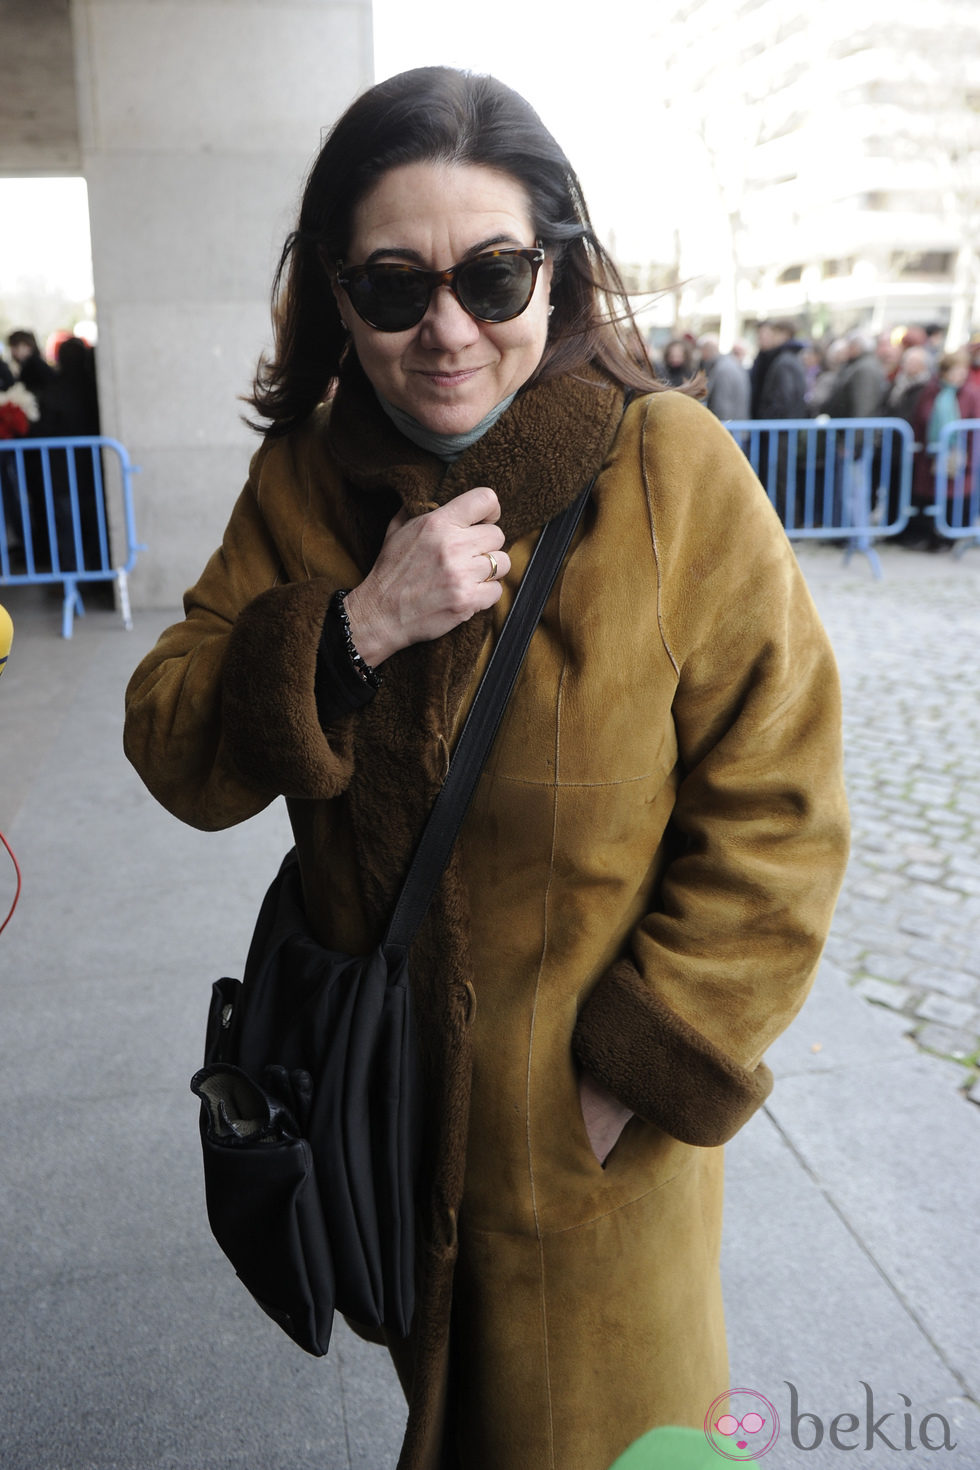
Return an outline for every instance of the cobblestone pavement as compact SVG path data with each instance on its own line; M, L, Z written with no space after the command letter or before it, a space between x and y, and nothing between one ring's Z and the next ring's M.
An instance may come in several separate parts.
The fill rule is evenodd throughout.
M852 855L826 953L870 1004L888 1009L919 1047L957 1062L964 1093L980 1105L980 551L971 550L958 560L947 553L925 554L887 545L880 548L884 577L875 582L863 557L843 567L841 551L815 545L799 549L800 561L837 653L844 692L846 765L853 826Z

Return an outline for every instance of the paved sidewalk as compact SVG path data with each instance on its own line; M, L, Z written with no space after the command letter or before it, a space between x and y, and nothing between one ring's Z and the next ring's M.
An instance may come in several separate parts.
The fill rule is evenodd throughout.
M240 1287L206 1231L189 1076L198 1063L210 978L239 971L259 898L288 838L281 809L225 834L196 834L155 806L120 751L121 696L128 674L169 616L142 612L129 636L110 613L91 613L64 643L57 603L29 589L0 594L16 622L13 656L0 684L0 823L24 867L24 898L0 943L0 1058L8 1116L0 1158L0 1464L8 1470L380 1470L393 1466L404 1411L386 1357L339 1328L327 1360L309 1360L270 1325ZM800 557L837 647L844 679L856 847L827 958L803 1015L769 1055L778 1079L772 1100L729 1147L725 1275L734 1382L768 1398L782 1417L780 1437L761 1463L776 1470L847 1465L831 1437L858 1446L861 1465L980 1467L979 1108L962 1096L974 1069L979 903L970 863L978 864L976 651L980 602L980 552L954 562L884 549L885 579L876 584L862 561L842 571L839 553L808 549ZM938 1025L966 1039L934 1056ZM0 851L0 922L8 904L9 870ZM933 997L974 1009L939 1014ZM945 1429L957 1448L932 1451Z
M838 656L844 689L848 787L853 820L853 853L826 954L867 1000L894 1013L897 1025L922 1048L955 1060L954 1081L980 1104L980 664L980 549L956 559L947 553L923 554L888 545L881 548L884 577L874 585L863 557L843 569L840 552L818 547L801 551L801 560Z

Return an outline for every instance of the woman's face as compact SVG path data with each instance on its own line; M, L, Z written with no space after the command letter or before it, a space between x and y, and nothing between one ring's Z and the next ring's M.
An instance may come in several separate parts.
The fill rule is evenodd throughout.
M342 288L334 287L338 305L366 374L379 394L429 429L446 435L471 430L498 404L528 380L541 359L546 344L552 261L546 258L538 274L530 304L521 315L502 323L482 323L467 313L447 286L435 289L422 322L408 330L388 333L375 330L358 316ZM485 248L534 246L535 238L528 198L523 186L510 176L479 165L420 163L396 168L385 174L354 210L352 236L344 264L405 263L429 270L445 270Z

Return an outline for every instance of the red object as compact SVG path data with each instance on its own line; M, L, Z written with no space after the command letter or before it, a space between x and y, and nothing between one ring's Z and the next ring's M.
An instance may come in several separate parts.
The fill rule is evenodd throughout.
M21 893L22 881L21 871L15 855L4 835L0 831L0 842L9 855L14 867L16 878L16 888L14 898L7 915L0 926L0 934L6 928L16 908Z
M23 437L27 435L29 428L29 422L24 412L18 405L11 403L0 404L0 439L7 439Z

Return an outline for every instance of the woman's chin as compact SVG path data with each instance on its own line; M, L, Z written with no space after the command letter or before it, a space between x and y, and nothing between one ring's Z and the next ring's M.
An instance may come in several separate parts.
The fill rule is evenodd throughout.
M495 405L470 404L458 403L435 404L427 402L422 404L406 405L406 411L424 428L430 432L442 435L455 435L468 433L477 426Z
M433 415L427 420L420 420L430 432L449 436L466 434L473 430L481 421L483 414L475 415L471 413L458 415Z

